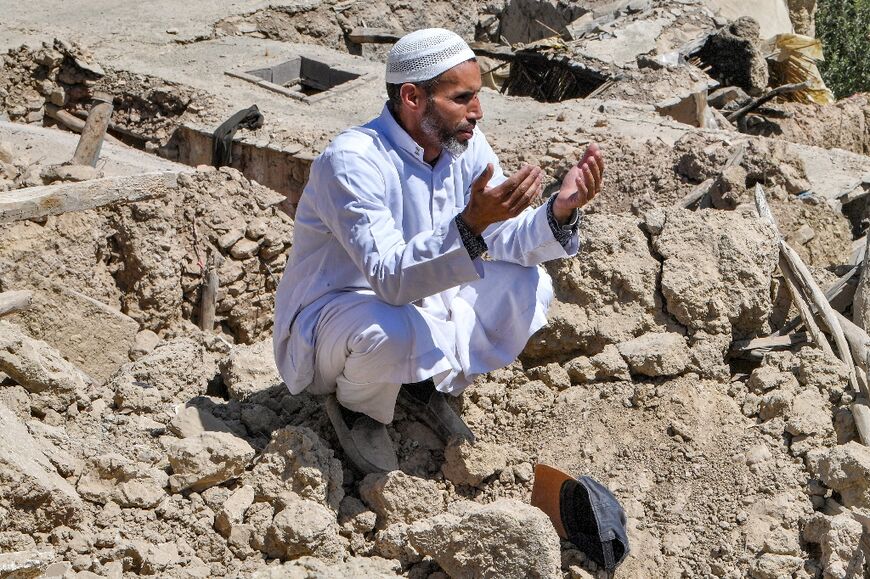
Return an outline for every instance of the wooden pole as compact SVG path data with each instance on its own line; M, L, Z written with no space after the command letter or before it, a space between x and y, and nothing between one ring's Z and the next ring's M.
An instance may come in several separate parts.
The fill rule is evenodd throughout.
M32 291L21 290L19 291L0 292L0 319L4 316L18 312L29 308L32 302Z
M113 108L111 95L103 93L95 93L94 98L97 102L93 105L83 128L79 142L70 164L86 165L95 167L111 116Z
M207 258L206 267L204 272L200 305L200 329L207 332L213 332L215 323L215 314L219 279L218 270L222 262L222 258L217 250L212 250Z

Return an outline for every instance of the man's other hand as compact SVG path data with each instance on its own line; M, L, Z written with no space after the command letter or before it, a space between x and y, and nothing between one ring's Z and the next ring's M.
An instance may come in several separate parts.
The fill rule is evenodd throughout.
M517 216L533 202L543 192L543 172L539 167L530 165L524 166L501 184L491 188L487 185L493 174L494 169L492 164L488 164L485 170L472 184L469 202L461 215L463 220L473 233L480 235L490 225Z
M557 197L553 205L553 212L554 216L560 224L565 224L570 218L574 209L582 207L591 200L600 192L605 165L603 157L597 144L593 142L588 147L581 160L571 168L564 178Z

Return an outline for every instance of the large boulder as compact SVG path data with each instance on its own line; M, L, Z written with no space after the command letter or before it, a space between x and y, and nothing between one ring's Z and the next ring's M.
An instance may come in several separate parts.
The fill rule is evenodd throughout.
M171 489L175 492L186 490L201 491L241 475L254 456L255 452L248 442L230 433L208 431L196 436L175 441L168 447L168 456L173 472L169 480Z
M468 504L463 515L446 513L412 524L408 532L409 541L418 552L435 560L448 575L457 579L481 577L518 578L548 578L561 576L560 541L550 519L540 510L525 503L511 499L502 499L486 505Z
M523 458L518 450L505 446L482 441L471 444L465 441L458 441L448 445L444 450L445 461L441 468L445 477L456 485L465 485L476 487L486 480L500 473L511 464L522 462Z
M288 426L275 432L254 467L244 478L245 482L255 489L258 499L272 503L279 508L283 507L281 496L289 491L301 497L325 505L336 513L344 495L343 484L343 472L340 461L334 457L334 452L317 434L307 427Z

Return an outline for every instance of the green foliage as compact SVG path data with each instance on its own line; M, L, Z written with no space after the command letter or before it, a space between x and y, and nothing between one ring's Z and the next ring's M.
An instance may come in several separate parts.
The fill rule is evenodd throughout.
M857 92L870 92L870 0L819 0L816 18L816 36L822 40L825 61L818 64L824 81L837 98L847 97Z

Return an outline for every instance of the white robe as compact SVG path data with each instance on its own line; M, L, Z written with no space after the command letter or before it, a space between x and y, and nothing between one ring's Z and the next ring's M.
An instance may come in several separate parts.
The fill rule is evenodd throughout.
M410 344L391 369L379 364L384 376L399 383L425 379L421 372L436 371L440 391L458 393L479 373L500 367L516 356L530 334L544 324L548 292L536 282L524 290L500 298L475 295L479 287L511 289L511 279L535 278L549 288L549 278L537 265L545 261L574 254L579 247L576 234L565 248L556 240L548 223L545 205L488 228L483 235L494 260L533 269L528 275L503 273L513 268L485 267L482 258L470 260L453 219L467 204L472 182L492 162L496 170L488 185L495 186L506 180L497 159L482 133L476 128L467 150L456 157L444 151L433 167L423 160L423 151L384 108L380 116L365 125L342 132L313 163L308 183L298 205L294 228L294 244L277 292L273 346L278 370L292 394L303 391L315 382L315 357L326 347L336 348L342 356L350 355L346 343L318 344L318 325L330 302L352 291L354 300L367 295L393 307L412 306L426 313L423 323L414 326L421 335ZM499 330L488 337L478 316L485 308L501 320ZM456 301L463 291L475 298ZM491 276L490 283L473 283Z

